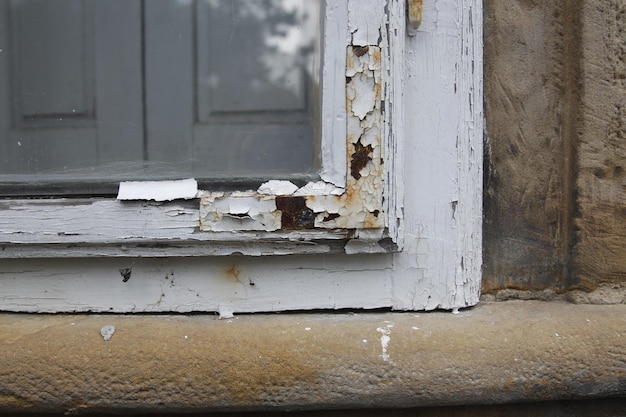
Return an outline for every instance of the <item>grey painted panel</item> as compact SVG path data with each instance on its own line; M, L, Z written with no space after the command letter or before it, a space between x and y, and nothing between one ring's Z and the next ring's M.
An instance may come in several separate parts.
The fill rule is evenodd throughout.
M35 172L41 174L41 179L45 180L46 176L55 173L62 173L67 170L72 170L82 168L91 168L97 160L95 130L89 127L75 127L66 129L49 129L43 136L39 130L27 129L13 130L8 133L8 143L7 147L8 153L11 157L7 168L13 173L26 174Z
M144 157L142 70L141 2L137 0L107 0L96 2L94 7L97 18L95 24L96 42L96 70L97 74L96 91L98 99L97 150L99 163L126 161L141 161Z
M190 167L196 177L263 175L279 173L310 173L314 165L314 155L311 99L310 95L313 48L316 32L319 2L302 2L296 11L275 0L255 1L241 0L230 2L173 2L165 0L146 1L146 40L145 44L147 145L147 157L150 162L167 162L186 170ZM301 40L309 47L306 55L298 52L290 58L279 50L287 48L304 49ZM311 16L298 30L294 23L298 13ZM287 36L296 43L285 42Z
M9 3L5 1L0 1L0 92L4 92L0 94L0 172L5 171L11 157L8 152L6 136L10 125L10 93L11 89L9 81L10 61L8 58L9 44L9 40L8 36L9 30L9 16L8 9Z
M11 1L11 35L13 40L14 84L18 86L16 117L22 119L58 118L62 115L71 116L76 115L89 116L93 112L92 85L93 85L92 44L93 26L91 20L90 2L73 1L53 2L46 0Z
M307 86L310 82L312 68L313 48L316 32L315 11L319 6L317 2L296 2L287 8L282 2L270 1L248 1L233 2L199 2L197 17L198 25L197 45L199 108L199 120L204 121L213 112L232 112L284 110L307 110Z
M298 130L293 124L252 125L248 124L230 124L196 125L194 131L193 155L192 164L195 175L210 177L217 174L235 173L240 176L247 175L307 173L311 171L314 163L313 156L313 130L310 123L302 123Z
M115 178L119 171L109 168L112 162L143 160L143 118L141 56L141 10L139 0L110 0L97 2L77 0L55 1L1 1L0 49L10 52L0 54L0 86L9 93L0 96L0 139L2 155L0 159L1 182L22 181L79 181L87 178ZM18 114L10 115L11 108Z
M146 120L148 140L146 157L152 161L185 162L191 157L194 94L193 89L193 11L192 2L178 2L167 0L152 0L144 3L145 11L145 52Z

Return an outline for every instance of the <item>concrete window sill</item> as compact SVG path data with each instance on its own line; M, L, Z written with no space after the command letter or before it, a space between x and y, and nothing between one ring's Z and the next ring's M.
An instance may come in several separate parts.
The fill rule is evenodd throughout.
M202 411L406 407L498 403L626 396L626 305L575 305L562 302L515 301L483 304L456 314L445 312L423 313L292 314L244 315L223 321L209 315L40 315L0 314L0 412L43 412L136 411L149 410L198 412ZM105 324L116 327L112 338L105 342L99 331Z

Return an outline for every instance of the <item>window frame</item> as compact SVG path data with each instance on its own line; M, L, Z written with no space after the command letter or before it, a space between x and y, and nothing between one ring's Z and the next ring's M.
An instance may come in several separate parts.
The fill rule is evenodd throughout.
M322 165L320 180L298 187L286 180L272 180L251 191L213 192L200 190L188 201L160 201L158 192L153 196L126 194L123 201L105 198L5 199L0 204L0 257L139 256L189 256L274 253L385 252L400 250L399 219L394 208L402 203L385 179L390 178L389 167L397 167L394 160L391 112L383 113L383 106L393 91L388 74L393 64L388 48L381 47L388 44L386 1L374 0L362 6L378 13L363 13L347 0L324 0L323 42L321 155ZM136 188L171 186L171 182L150 181L133 184Z
M364 38L374 22L385 21L383 34L390 34L380 46L389 60L382 66L384 113L382 141L384 153L395 157L385 161L383 204L389 222L386 232L398 239L395 243L401 250L383 253L346 255L346 236L331 240L303 241L299 230L284 232L282 241L258 243L255 232L232 232L247 237L234 242L225 238L218 242L200 241L197 201L180 200L169 203L112 201L145 212L138 222L123 225L127 230L150 230L158 244L147 247L140 245L87 245L77 249L67 244L57 244L57 252L67 256L50 255L55 245L37 240L59 238L36 230L34 239L27 234L3 237L30 240L29 244L10 248L0 244L0 253L14 252L0 261L0 310L27 312L219 312L223 318L237 312L250 312L345 308L356 309L389 308L400 310L455 309L474 305L479 301L482 263L482 168L483 146L482 74L482 0L441 0L424 3L422 23L412 37L406 35L406 1L398 0L349 0L349 12L362 15L357 26L350 26L350 42ZM111 201L87 200L71 208L92 221L83 227L96 227L105 242L108 230L100 221L99 209ZM67 218L58 202L46 206L44 199L40 203L41 218ZM379 235L352 243L361 253L380 251ZM182 243L171 235L182 226L193 239ZM219 253L291 256L206 256ZM0 212L0 235L5 231L5 212ZM10 204L0 199L0 208L8 211ZM108 218L124 222L113 210Z

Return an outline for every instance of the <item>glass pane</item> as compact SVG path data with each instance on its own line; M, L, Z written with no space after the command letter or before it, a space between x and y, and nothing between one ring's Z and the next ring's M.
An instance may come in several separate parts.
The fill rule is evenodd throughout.
M166 179L190 177L223 183L252 183L271 178L313 176L319 167L316 147L317 92L319 59L320 1L303 0L0 0L0 91L5 92L0 99L0 193L17 186L82 193L111 188L117 181L132 179Z

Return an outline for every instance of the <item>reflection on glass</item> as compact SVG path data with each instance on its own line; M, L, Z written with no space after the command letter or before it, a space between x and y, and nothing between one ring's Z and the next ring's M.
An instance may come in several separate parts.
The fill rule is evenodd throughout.
M320 2L309 0L128 0L123 2L68 0L0 0L0 91L9 92L0 98L0 183L107 181L130 179L267 177L314 173L318 166L314 130L317 72Z

